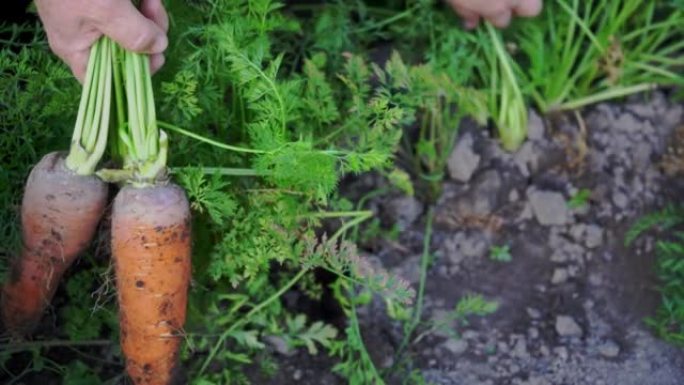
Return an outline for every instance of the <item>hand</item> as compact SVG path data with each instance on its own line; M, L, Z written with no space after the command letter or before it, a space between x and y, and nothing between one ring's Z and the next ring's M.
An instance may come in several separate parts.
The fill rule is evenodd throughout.
M532 17L537 15L541 12L542 6L542 0L447 0L452 7L464 20L466 28L471 29L477 27L481 18L485 19L497 27L504 28L508 26L513 16Z
M103 34L108 36L126 49L137 52L150 54L150 65L153 72L159 69L164 63L163 53L167 46L168 17L161 0L142 0L140 10L136 9L131 0L35 0L39 15L47 35L50 47L55 54L68 64L76 78L82 82L84 79L91 45Z

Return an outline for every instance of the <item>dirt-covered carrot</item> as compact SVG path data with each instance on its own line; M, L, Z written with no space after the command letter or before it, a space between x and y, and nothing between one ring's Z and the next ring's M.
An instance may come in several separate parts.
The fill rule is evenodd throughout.
M190 276L190 212L187 199L182 189L173 184L159 185L145 187L126 186L118 194L113 205L112 228L112 251L114 256L120 314L121 343L127 362L127 370L135 384L170 384L177 373L178 355L186 313L187 293Z
M45 156L32 170L25 186L21 212L23 243L21 255L12 262L9 278L2 290L0 305L3 323L7 330L16 335L30 333L40 319L45 309L49 304L64 272L90 243L106 206L108 190L107 185L93 174L96 166L102 156L106 145L111 95L111 46L108 39L101 39L92 48L71 147L69 154L55 152Z
M166 169L167 137L157 127L148 61L146 56L115 49L115 88L117 95L118 115L123 116L124 98L126 107L126 123L119 126L120 151L124 162L123 170L103 170L98 174L104 179L125 184L115 198L112 210L112 254L114 258L120 317L121 346L126 360L126 369L135 385L166 385L184 383L179 374L179 353L185 319L191 266L190 212L188 200L182 189L168 181Z

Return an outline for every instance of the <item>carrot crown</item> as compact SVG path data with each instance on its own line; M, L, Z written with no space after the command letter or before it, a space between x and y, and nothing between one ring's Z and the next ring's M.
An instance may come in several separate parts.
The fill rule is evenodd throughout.
M103 179L110 182L123 182L141 186L159 183L166 180L166 167L168 140L166 133L158 128L156 116L149 64L149 59L147 55L130 52L113 43L114 82L114 93L116 101L117 135L113 142L115 154L123 160L123 168L119 170L102 170L97 173Z
M84 175L89 175L93 174L98 163L102 157L106 147L110 114L112 87L112 42L108 37L102 37L92 46L78 112L69 153L66 159L66 166L77 174Z

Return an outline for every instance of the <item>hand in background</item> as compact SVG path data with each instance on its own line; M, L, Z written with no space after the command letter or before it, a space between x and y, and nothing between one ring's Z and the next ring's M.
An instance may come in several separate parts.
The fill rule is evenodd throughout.
M136 8L130 0L35 0L37 9L47 35L50 47L54 53L67 63L76 77L82 82L85 75L91 45L102 35L108 36L126 49L137 52L150 54L150 64L153 72L159 69L164 63L163 53L167 46L168 17L161 0L143 0L140 9Z
M452 7L464 20L466 28L471 29L477 27L481 19L487 20L495 26L501 28L508 27L513 16L532 17L537 15L541 12L542 6L542 0L447 0Z

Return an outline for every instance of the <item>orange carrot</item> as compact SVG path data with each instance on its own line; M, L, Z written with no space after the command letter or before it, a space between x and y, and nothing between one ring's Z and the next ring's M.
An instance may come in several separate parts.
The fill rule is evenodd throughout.
M32 169L26 184L21 209L23 244L21 257L13 261L8 282L3 287L0 306L5 327L13 334L29 334L39 321L45 309L49 304L64 272L90 243L107 204L108 186L94 175L86 176L77 174L66 167L64 154L55 152L47 155Z
M126 358L126 370L136 385L167 385L178 382L179 362L178 358L185 318L191 266L190 211L186 195L180 187L172 184L157 184L146 187L124 186L115 199L112 214L112 252L114 257L119 306L122 350Z

